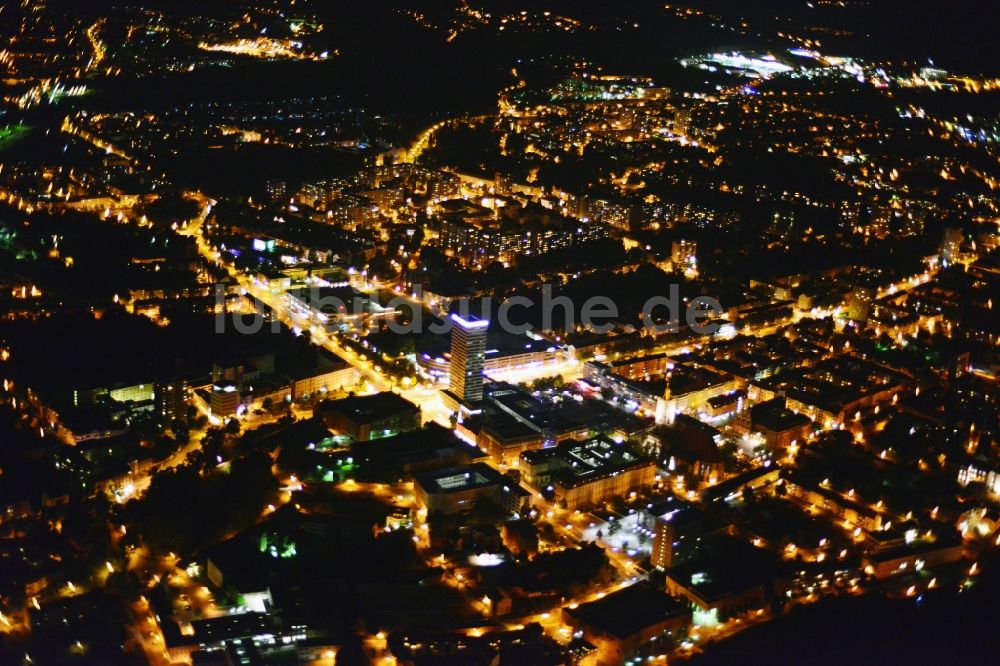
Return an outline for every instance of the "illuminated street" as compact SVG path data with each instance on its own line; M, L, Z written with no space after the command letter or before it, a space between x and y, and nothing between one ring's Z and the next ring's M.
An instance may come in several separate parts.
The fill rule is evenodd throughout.
M261 666L371 664L570 664L584 666L895 663L988 664L1000 559L1000 137L994 8L965 0L728 3L716 0L616 3L405 2L25 0L0 7L0 666Z

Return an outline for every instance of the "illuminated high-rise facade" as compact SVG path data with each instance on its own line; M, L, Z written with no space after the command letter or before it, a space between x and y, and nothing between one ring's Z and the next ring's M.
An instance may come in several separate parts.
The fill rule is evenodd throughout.
M847 296L847 313L850 320L864 323L868 320L873 303L875 294L872 289L862 287L858 287Z
M176 421L185 421L187 417L187 409L190 399L190 388L187 380L175 379L174 380L157 384L155 390L156 408L165 424L171 424Z
M483 399L483 372L486 337L489 321L452 314L451 352L450 367L450 391L456 396L466 402L476 402Z
M655 530L651 555L651 563L656 567L663 569L669 568L672 564L674 551L673 544L675 535L673 527L670 522L671 514L657 517L655 523Z
M941 258L950 264L956 262L959 257L963 240L963 233L961 228L947 227L944 231L940 250Z

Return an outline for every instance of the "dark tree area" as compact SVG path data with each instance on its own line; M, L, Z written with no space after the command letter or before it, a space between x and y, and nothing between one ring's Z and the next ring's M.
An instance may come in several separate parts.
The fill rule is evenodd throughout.
M161 227L170 227L173 223L181 224L196 217L200 210L200 204L195 199L185 198L182 194L173 193L162 195L155 200L140 207L139 212L144 215L153 223Z
M142 499L127 504L123 510L125 521L139 532L150 547L157 551L192 552L203 546L232 534L254 522L268 503L274 501L278 485L271 473L272 459L264 453L250 451L246 456L232 461L228 470L213 468L206 472L190 463L158 474Z

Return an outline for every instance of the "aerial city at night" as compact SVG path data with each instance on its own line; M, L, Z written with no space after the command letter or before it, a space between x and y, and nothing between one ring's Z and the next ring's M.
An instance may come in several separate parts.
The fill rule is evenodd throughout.
M994 664L1000 555L1000 75L995 32L1000 13L980 0L365 0L11 0L0 7L0 666L334 666L586 666L800 664Z

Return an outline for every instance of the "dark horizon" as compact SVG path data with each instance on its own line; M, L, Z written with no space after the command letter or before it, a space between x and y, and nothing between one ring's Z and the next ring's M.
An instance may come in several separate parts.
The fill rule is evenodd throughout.
M584 665L996 661L983 642L1000 582L1000 317L1000 67L993 48L996 11L972 0L796 0L599 3L480 0L263 0L25 0L0 7L0 664L109 666L423 664Z

